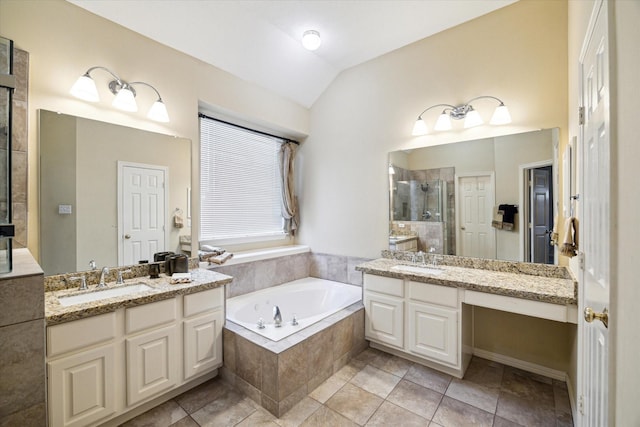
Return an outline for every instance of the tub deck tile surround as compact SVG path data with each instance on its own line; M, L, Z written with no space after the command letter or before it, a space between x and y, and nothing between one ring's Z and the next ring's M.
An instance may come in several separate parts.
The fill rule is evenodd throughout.
M364 426L453 426L474 425L499 426L527 426L538 425L566 427L573 426L568 393L564 383L474 356L464 380L457 380L449 376L409 362L408 369L396 370L399 358L368 347L302 399L285 414L277 417L242 393L238 388L219 377L201 385L129 421L124 427L151 425L159 427L237 426L287 427ZM396 386L378 387L376 394L362 387L363 384L372 384L381 373L385 373L385 382ZM439 377L437 382L422 381L435 376ZM462 394L461 389L477 391ZM485 405L490 400L496 404Z
M410 264L402 259L382 258L367 262L356 266L357 271L394 278L415 280L443 286L455 287L470 290L556 304L577 304L577 283L570 275L567 269L562 267L533 264L480 260L461 257L453 257L445 256L446 262L441 263L436 267L444 271L440 274L436 275L417 273L408 273L391 270L393 266L400 264ZM540 270L541 276L534 273Z
M257 403L275 416L281 416L303 399L313 390L345 366L354 355L360 353L367 345L364 336L364 307L360 301L278 342L272 341L228 320L223 332L224 365L222 369L222 376Z

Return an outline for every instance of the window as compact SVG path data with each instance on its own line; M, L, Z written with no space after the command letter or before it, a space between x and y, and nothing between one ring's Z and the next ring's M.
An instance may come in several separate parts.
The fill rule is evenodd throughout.
M200 115L200 191L201 195L200 226L200 241L221 244L240 243L281 238L285 236L281 201L282 196L278 154L283 140Z

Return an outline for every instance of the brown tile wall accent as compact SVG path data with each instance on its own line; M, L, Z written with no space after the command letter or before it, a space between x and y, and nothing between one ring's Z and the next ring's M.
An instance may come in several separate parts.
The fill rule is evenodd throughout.
M0 280L0 355L0 425L41 426L46 425L45 389L46 385L45 370L45 335L44 312L43 273L27 249L18 249L13 252L14 262L13 271Z
M16 88L13 95L12 144L12 222L15 226L15 237L13 241L13 248L23 248L27 246L27 223L28 155L27 151L28 141L28 106L29 56L28 52L14 48L14 74L16 78Z
M355 266L371 260L372 259L320 253L311 253L310 258L309 275L313 277L340 282L358 286L362 286L362 273L355 270Z
M367 347L364 337L364 308L356 312L284 351L278 354L255 344L225 328L223 335L224 363L222 376L274 415L280 417L324 381L347 364L349 360Z

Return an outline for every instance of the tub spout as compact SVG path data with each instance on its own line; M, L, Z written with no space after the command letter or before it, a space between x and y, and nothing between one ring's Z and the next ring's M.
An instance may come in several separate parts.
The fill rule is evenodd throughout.
M278 306L276 304L273 309L273 318L275 323L275 327L281 327L282 323L282 318L280 310Z

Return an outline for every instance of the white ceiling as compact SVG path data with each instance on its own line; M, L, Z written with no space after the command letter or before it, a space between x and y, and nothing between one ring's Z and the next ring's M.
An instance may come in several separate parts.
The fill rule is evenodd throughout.
M307 107L311 106L341 71L512 3L517 0L207 0L138 0L132 1L96 0L67 0L72 3L159 42L190 55ZM314 52L307 51L300 44L302 33L309 29L319 30L323 44Z

